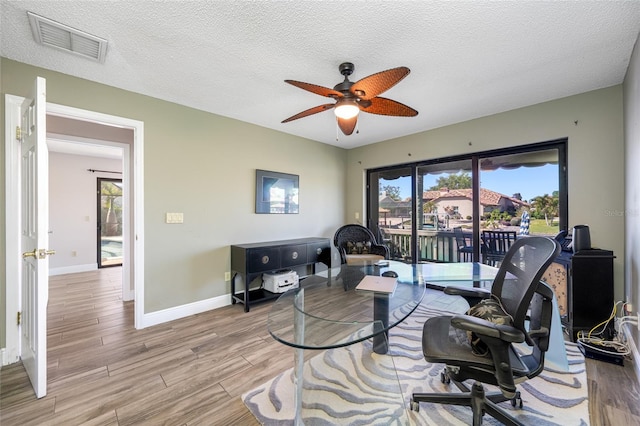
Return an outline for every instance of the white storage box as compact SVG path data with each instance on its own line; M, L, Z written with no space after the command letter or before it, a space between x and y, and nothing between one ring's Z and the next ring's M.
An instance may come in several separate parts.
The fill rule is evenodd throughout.
M264 289L273 293L283 293L288 290L298 288L299 284L299 279L296 272L287 270L275 273L263 273L263 279Z

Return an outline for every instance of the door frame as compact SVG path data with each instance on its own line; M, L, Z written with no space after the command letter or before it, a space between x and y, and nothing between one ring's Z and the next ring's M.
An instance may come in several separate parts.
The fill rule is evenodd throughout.
M124 128L133 129L133 145L124 150L123 173L123 183L130 189L131 197L125 197L124 202L133 204L126 210L133 213L127 215L129 224L126 231L129 238L125 238L124 249L128 254L123 264L123 277L129 288L133 287L134 303L134 328L139 329L144 328L144 135L144 122L127 118L47 102L47 115L53 115L81 121ZM16 129L20 122L20 106L25 98L17 96L5 94L5 213L6 269L5 328L6 344L0 360L3 365L19 361L20 354L19 328L16 321L17 315L21 308L19 287L21 271L20 242L20 150L16 140Z

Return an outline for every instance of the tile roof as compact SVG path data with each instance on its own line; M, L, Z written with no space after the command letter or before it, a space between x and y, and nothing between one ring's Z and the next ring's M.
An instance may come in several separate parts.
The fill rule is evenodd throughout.
M429 201L436 201L448 198L466 198L472 201L472 188L466 189L456 189L448 190L448 189L425 191L423 194L423 199ZM486 206L495 206L499 205L501 199L504 198L509 200L516 204L529 207L531 205L524 201L484 188L480 188L480 204Z

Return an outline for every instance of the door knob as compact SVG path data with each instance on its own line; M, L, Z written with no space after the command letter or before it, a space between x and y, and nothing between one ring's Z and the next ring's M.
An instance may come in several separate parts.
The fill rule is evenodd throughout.
M33 251L25 252L22 255L23 258L32 257L39 259L44 259L49 255L53 255L56 253L55 250L35 249Z
M56 254L55 250L50 250L40 249L38 252L38 257L39 259L43 259L47 256L50 255L54 255Z
M28 252L24 252L22 255L23 258L32 257L37 258L37 249L33 249L35 250Z

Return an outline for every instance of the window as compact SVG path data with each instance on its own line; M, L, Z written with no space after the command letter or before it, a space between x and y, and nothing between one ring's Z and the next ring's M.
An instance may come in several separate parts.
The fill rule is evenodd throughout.
M408 261L457 261L458 255L453 229L461 228L466 237L476 246L480 245L481 230L502 230L533 235L554 235L567 228L566 140L543 143L408 164L368 171L368 225L389 247L393 259ZM479 261L480 250L475 250L473 259Z

